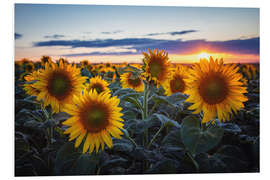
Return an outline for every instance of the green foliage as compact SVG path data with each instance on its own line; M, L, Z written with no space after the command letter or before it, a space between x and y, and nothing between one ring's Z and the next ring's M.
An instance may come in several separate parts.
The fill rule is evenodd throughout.
M35 97L26 95L22 88L24 83L19 77L25 72L16 68L15 95L15 176L72 175L139 174L194 173L225 172L259 172L259 93L259 80L253 80L249 82L247 95L249 100L241 111L232 118L231 122L201 125L201 116L195 116L187 108L190 104L185 101L187 96L180 93L176 93L169 96L164 96L164 91L162 87L149 86L147 102L148 109L146 117L142 116L145 110L144 101L144 92L139 93L132 89L123 89L120 84L119 77L109 85L112 96L117 96L120 100L124 122L124 134L121 139L113 139L113 146L110 150L107 146L102 152L89 154L82 154L82 147L74 148L74 141L69 142L67 136L63 132L67 127L62 125L63 121L69 118L69 114L63 113L52 114L50 108L43 109ZM134 67L117 68L118 75L128 72L138 73L142 71ZM81 70L83 76L91 77L95 74L85 68Z
M185 146L194 157L197 154L207 152L213 148L219 143L222 138L223 134L223 130L221 127L213 125L208 125L211 127L209 127L205 130L202 129L201 125L201 121L199 118L192 116L187 116L183 121L181 131L181 137L182 141Z

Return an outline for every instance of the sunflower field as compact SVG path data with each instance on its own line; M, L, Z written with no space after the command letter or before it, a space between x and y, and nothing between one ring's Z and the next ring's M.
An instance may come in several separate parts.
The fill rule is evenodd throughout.
M259 172L259 64L224 64L222 59L202 59L197 63L186 65L171 63L165 50L156 50L144 52L142 62L137 64L123 63L119 64L105 63L93 64L86 60L76 63L71 63L67 60L62 58L55 62L48 56L43 56L40 61L32 61L25 59L15 62L15 176L48 176L71 175L109 175L132 174L166 174L201 173Z

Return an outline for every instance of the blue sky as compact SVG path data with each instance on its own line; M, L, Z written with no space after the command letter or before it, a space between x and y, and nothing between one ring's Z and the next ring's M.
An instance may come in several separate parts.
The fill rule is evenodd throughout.
M243 59L250 58L250 61L259 61L259 9L255 8L219 8L185 7L126 6L105 6L83 5L69 5L15 4L15 61L24 57L29 58L34 60L38 59L43 55L49 55L56 59L60 57L65 57L74 61L78 61L84 59L90 59L95 62L108 61L109 58L113 61L136 61L141 59L141 52L149 48L165 49L175 62L187 61L202 51L207 51L210 55L215 54L219 56L223 55L232 61L234 60L241 61L240 54Z

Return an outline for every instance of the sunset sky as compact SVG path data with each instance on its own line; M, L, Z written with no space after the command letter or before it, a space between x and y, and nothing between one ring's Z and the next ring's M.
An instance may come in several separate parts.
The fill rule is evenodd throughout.
M25 58L36 60L40 59L42 55L49 55L55 60L64 57L71 61L78 61L86 59L93 63L102 62L141 62L143 51L156 48L160 50L163 49L168 52L170 60L175 63L190 63L198 61L202 57L207 57L210 55L217 59L223 57L225 62L259 62L259 8L227 8L185 7L135 6L105 6L83 5L69 5L15 4L15 60L19 60Z

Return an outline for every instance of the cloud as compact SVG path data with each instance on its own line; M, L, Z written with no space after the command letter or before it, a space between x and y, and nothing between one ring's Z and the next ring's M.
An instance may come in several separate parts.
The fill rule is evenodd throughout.
M138 54L138 53L133 51L117 52L102 52L94 51L96 52L86 53L81 53L67 54L60 55L63 56L69 57L84 56L92 56L107 55L127 55Z
M103 34L115 34L123 32L122 30L115 30L117 31L107 32L100 32Z
M55 39L57 39L65 37L64 35L54 34L55 35L50 35L44 36L44 38Z
M14 36L15 36L15 40L18 39L22 38L23 35L18 33L15 33Z
M178 31L170 32L158 33L154 33L146 34L146 36L151 36L166 35L170 35L174 36L177 35L181 35L195 32L199 32L196 30L186 30L182 31Z
M259 37L254 38L246 39L239 39L224 41L218 41L196 40L192 40L182 41L181 39L175 40L156 39L146 38L134 38L112 39L108 39L86 40L56 40L35 42L33 47L60 46L66 46L74 48L84 47L89 48L96 48L115 47L130 46L125 48L127 50L133 50L130 54L134 54L135 49L139 55L142 51L146 51L148 48L152 49L156 48L161 50L162 49L169 53L174 54L188 54L197 53L198 51L205 50L212 53L224 53L247 54L259 54ZM99 55L105 54L100 52ZM125 51L124 54L129 53Z
M160 40L145 38L126 38L122 39L106 39L88 40L56 40L46 41L34 42L34 46L36 47L51 46L70 46L74 48L79 47L90 47L95 48L104 47L123 46L130 46L128 45L135 46L141 46L153 44L157 44L162 42L165 40Z

